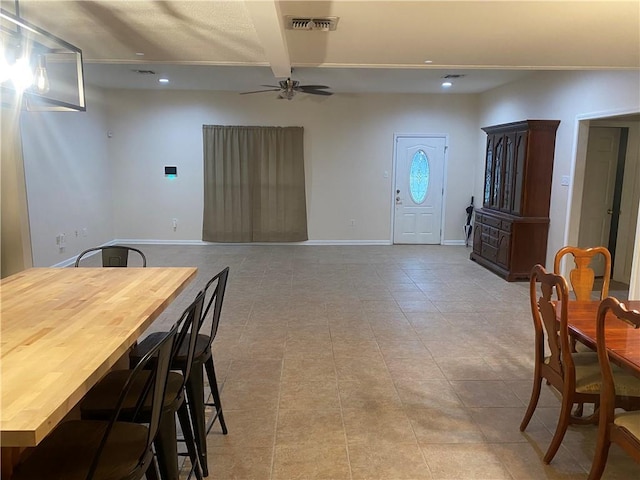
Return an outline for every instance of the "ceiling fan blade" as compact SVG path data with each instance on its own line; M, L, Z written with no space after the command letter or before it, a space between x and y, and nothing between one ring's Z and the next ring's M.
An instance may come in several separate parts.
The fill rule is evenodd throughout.
M240 92L240 95L250 94L257 93L268 92L279 91L282 89L278 88L272 88L274 89L263 90L244 92Z
M332 87L321 85L300 85L302 86L298 86L298 89L302 91L304 91L307 89L327 89Z
M281 88L280 86L270 85L259 85L263 87L274 88L280 89Z
M322 90L302 90L302 93L310 94L315 95L329 96L333 95L333 92L330 92Z

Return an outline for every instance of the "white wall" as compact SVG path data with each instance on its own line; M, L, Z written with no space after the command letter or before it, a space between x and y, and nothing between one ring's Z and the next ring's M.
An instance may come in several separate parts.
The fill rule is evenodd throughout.
M21 124L28 205L34 267L50 266L69 259L84 249L110 241L114 238L112 196L112 165L107 150L107 126L103 95L90 89L87 93L87 112L22 112ZM56 234L65 233L67 247L60 249L56 244ZM86 227L86 237L82 234Z
M547 265L553 265L553 255L565 243L567 212L572 186L561 186L560 177L572 174L576 151L578 124L578 117L611 115L617 112L640 112L640 77L637 71L605 71L573 72L538 72L524 79L493 90L480 96L480 127L529 119L555 119L561 121L557 132L551 197L550 216L551 221L547 249ZM476 170L476 196L481 199L484 159ZM486 141L482 137L477 146L477 150L484 150ZM640 249L636 248L635 259L640 253Z
M478 140L477 95L340 95L324 98L300 95L291 101L279 100L270 94L243 96L234 93L184 92L112 91L107 93L109 100L109 128L114 133L109 142L109 151L114 163L115 235L121 239L200 240L202 225L202 124L296 126L305 127L305 164L307 183L308 232L310 241L391 242L391 228L393 133L441 133L449 135L448 169L444 241L462 241L465 210L473 189L474 169L481 154L476 148ZM177 165L179 177L171 180L164 177L164 165ZM173 232L172 218L178 218L178 229ZM356 227L350 227L350 219L356 219Z

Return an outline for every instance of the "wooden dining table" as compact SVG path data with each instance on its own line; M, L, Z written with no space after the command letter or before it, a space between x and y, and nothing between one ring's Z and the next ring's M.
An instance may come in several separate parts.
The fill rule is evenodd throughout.
M635 329L622 321L608 319L615 316L609 311L605 325L605 334L606 346L612 361L622 367L627 369L640 378L640 329ZM569 301L568 306L568 327L571 335L581 342L596 351L597 312L600 301ZM624 301L626 308L633 310L640 310L640 301ZM559 321L560 308L556 308L556 314Z
M195 267L175 268L32 268L0 280L0 389L0 441L5 459L8 447L21 448L35 446L67 416L93 385L121 359L138 338L195 277L197 272Z

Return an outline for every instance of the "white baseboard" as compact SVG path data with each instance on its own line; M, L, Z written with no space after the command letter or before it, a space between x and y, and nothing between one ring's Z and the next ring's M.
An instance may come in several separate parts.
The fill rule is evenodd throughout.
M442 245L451 246L463 246L465 245L465 241L463 240L444 240L442 244Z

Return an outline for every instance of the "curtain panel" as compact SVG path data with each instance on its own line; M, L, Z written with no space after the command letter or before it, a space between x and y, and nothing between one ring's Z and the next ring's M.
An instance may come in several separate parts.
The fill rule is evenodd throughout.
M204 191L203 240L214 242L292 242L308 240L307 228L303 141L303 127L268 127L203 125L204 158Z

